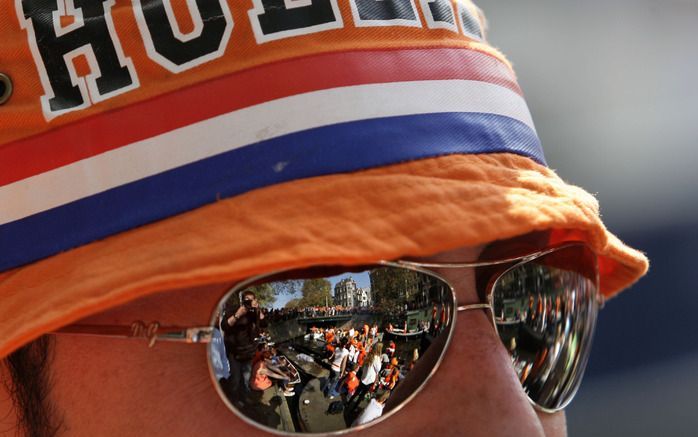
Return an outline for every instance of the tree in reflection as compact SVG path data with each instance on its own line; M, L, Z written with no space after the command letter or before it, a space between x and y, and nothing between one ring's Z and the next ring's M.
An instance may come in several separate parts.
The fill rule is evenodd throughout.
M272 307L276 300L277 293L275 291L272 283L262 283L249 288L255 295L261 307Z
M303 281L303 285L301 290L302 296L299 302L299 307L324 306L332 303L331 288L331 283L328 279L322 278L316 278L314 279L308 279Z
M297 308L300 306L301 302L301 298L295 298L290 300L286 303L284 308L291 309Z
M373 294L376 307L382 311L389 312L392 310L399 310L407 302L419 292L420 286L420 278L422 275L417 272L405 269L383 268L373 270L370 274L371 289Z
M294 294L301 290L305 281L299 280L285 280L281 281L265 282L248 287L248 290L252 291L256 296L261 307L272 308L278 296L285 294ZM292 308L293 306L286 305L287 308ZM296 301L299 299L294 299L291 301Z
M386 313L403 311L405 304L411 309L428 306L433 301L440 301L445 290L442 282L432 276L416 271L388 267L373 270L370 274L371 288L376 308Z

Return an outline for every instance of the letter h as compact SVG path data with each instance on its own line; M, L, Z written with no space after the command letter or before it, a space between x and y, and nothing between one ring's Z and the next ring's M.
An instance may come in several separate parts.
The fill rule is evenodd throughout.
M49 119L70 111L90 106L92 102L98 102L138 87L138 80L131 60L125 57L115 33L110 13L115 0L21 0L23 16L19 18L23 28L28 29L30 46L38 68L45 94L41 99L45 117ZM73 57L81 54L85 56L92 72L85 78L80 78L72 62ZM61 25L60 16L68 14L74 16L74 22L66 26Z

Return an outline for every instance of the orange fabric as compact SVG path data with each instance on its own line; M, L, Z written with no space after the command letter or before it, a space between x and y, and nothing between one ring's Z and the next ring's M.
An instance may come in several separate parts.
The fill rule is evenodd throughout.
M251 372L250 383L250 387L252 390L263 391L267 389L272 386L272 382L270 378L266 375L260 372L266 368L266 364L265 366L264 360L258 360L254 365Z
M506 155L440 157L354 173L311 178L260 189L81 247L23 267L0 273L0 358L44 333L94 313L152 293L213 282L233 281L272 270L318 264L353 264L411 256L423 256L461 246L480 244L537 230L554 229L553 241L586 241L599 254L602 292L609 297L636 281L647 269L647 259L607 232L599 218L596 200L583 190L563 183L553 172L523 157ZM334 51L427 47L464 47L486 53L507 62L495 48L450 30L401 26L355 27L348 2L338 2L344 27L257 44L248 16L253 2L227 1L235 25L223 55L183 74L172 73L149 58L136 21L134 2L117 1L111 9L114 30L125 56L133 62L140 87L80 110L45 120L38 97L45 93L29 44L29 31L21 29L20 2L0 2L0 56L2 72L17 80L10 102L0 107L0 146L46 132L82 119L140 102L212 79L278 61ZM171 3L183 33L193 26L182 0ZM86 74L90 68L82 54L73 62L79 74ZM476 7L468 0L459 0L476 15ZM65 26L74 20L69 17L58 17Z
M360 381L357 377L355 372L351 371L352 372L349 372L345 380L344 384L345 384L350 395L354 393L354 392L358 386Z
M239 280L259 273L314 264L355 264L412 256L423 256L468 245L477 245L538 230L559 229L554 235L557 240L585 240L600 257L602 293L609 297L636 281L649 268L645 255L626 246L606 230L599 218L597 201L582 189L564 183L554 172L526 158L504 154L487 155L455 155L412 162L358 172L305 179L256 190L175 217L114 236L0 275L0 357L46 332L95 313L148 294L200 284Z
M44 94L35 62L29 48L27 34L20 26L17 10L19 2L9 1L0 2L0 56L2 71L13 78L21 78L22 86L17 86L11 99L12 105L0 106L0 144L32 136L68 123L125 106L211 79L276 61L332 51L424 47L465 47L491 54L507 62L497 50L484 43L473 41L462 35L448 30L401 26L377 27L359 27L354 24L348 1L338 2L344 27L340 30L335 29L281 39L260 44L256 42L248 14L252 6L252 1L227 0L234 24L224 56L206 63L205 68L188 69L187 74L176 74L167 70L149 58L137 24L133 1L118 1L111 10L115 33L126 57L132 60L140 84L139 88L85 109L59 116L47 123L43 116L38 97ZM184 2L172 2L175 13L183 30L188 28L187 20L191 21ZM466 2L474 10L475 6Z
M366 356L367 356L367 353L364 348L361 348L360 352L358 356L357 363L359 367L363 366L364 361Z
M263 360L265 352L263 350L259 350L257 351L256 351L252 359L252 363L253 365L261 360Z
M393 364L394 367L390 370L390 373L386 376L384 380L387 387L391 390L394 388L398 381L400 373L399 369L396 367L396 364Z

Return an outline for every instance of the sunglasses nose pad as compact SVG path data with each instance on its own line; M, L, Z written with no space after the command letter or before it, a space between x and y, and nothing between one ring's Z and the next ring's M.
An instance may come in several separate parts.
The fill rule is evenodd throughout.
M455 302L453 291L447 283L433 274L403 267L380 265L347 272L346 268L284 273L238 285L223 297L213 318L217 339L208 348L209 364L218 392L228 407L243 420L267 431L290 433L333 433L374 423L398 410L424 386L440 362L453 329ZM263 309L254 313L241 310L234 298L240 293L253 293Z

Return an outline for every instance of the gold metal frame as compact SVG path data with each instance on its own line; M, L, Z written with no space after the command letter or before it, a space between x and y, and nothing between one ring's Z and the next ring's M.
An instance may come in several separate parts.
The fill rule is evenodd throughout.
M237 409L230 401L217 382L210 360L207 360L209 365L209 373L217 392L228 408L235 412L238 417L247 423L263 431L283 436L296 436L300 435L319 436L335 436L363 430L385 420L400 410L407 404L423 389L439 367L453 337L456 318L452 316L448 335L446 341L439 357L431 371L425 376L424 380L416 390L403 400L401 404L397 406L384 415L365 424L355 427L351 427L341 430L322 433L294 433L282 431L266 427L252 420ZM378 266L387 267L404 268L426 274L434 277L445 283L451 291L452 305L454 313L469 309L478 309L483 305L490 306L482 303L470 305L458 306L455 291L449 282L434 272L422 268L415 263L403 262L380 261L374 264L368 264L362 267ZM229 297L245 288L251 284L268 277L299 269L289 269L258 275L237 284L222 297L218 302L226 301ZM218 318L215 310L211 322L212 326L216 325ZM207 348L207 354L211 354L211 343Z
M66 334L146 339L150 348L158 341L208 344L206 352L210 378L221 399L241 420L263 431L284 436L293 436L298 434L268 428L252 420L240 412L230 401L217 382L214 370L208 358L211 354L213 332L218 323L218 313L220 304L253 283L273 276L300 269L295 268L266 273L249 278L235 285L218 300L213 310L209 326L190 327L160 326L159 322L146 323L142 321L135 321L130 326L118 325L70 325L51 332L55 334ZM368 264L364 267L377 266L404 268L426 274L443 281L450 288L454 313L459 313L469 310L489 310L492 325L499 336L493 308L493 294L491 289L487 289L487 302L459 305L452 284L429 268L451 269L472 268L509 264L513 265L497 276L500 277L517 266L563 249L576 246L587 246L582 243L569 243L519 257L483 262L451 263L431 263L400 260L396 261L380 261L374 264ZM457 318L452 316L447 339L439 357L434 366L419 387L399 405L384 415L364 425L326 433L302 433L306 435L340 435L365 429L390 417L405 406L423 389L439 367L452 340ZM528 399L537 410L548 413L553 413L564 409L576 394L576 388L561 408L547 409ZM598 291L598 267L595 281L598 309L603 308L605 299Z

